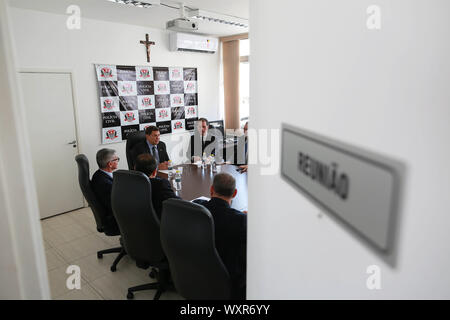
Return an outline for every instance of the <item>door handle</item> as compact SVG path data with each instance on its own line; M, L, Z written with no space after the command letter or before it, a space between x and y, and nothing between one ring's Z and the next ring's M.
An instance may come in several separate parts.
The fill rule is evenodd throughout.
M77 146L76 142L77 144L76 140L74 140L66 144L70 145L74 146L72 147L74 148L78 147Z

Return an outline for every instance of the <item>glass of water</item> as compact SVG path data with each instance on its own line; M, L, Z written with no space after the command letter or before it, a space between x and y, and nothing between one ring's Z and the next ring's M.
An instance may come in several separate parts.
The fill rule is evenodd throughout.
M174 175L173 172L173 167L172 162L170 159L168 162L168 179L170 180L173 176Z

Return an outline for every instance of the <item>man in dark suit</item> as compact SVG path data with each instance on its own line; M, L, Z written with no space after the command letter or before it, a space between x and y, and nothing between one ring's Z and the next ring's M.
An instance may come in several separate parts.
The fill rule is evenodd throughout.
M151 185L152 191L152 202L155 212L160 220L161 219L162 203L164 201L171 198L179 198L174 192L168 180L157 177L157 167L156 160L149 154L142 154L137 157L136 161L135 170L142 172L150 178Z
M208 156L216 153L216 137L208 134L209 123L206 118L200 118L197 122L197 128L194 133L190 138L190 142L189 147L187 152L187 156L191 162L200 161L204 152Z
M203 200L196 200L195 202L203 205L209 210L214 220L215 232L215 240L216 248L220 256L230 275L233 285L233 299L245 299L246 279L246 250L247 228L247 216L245 211L243 212L231 208L232 199L236 196L237 192L235 179L230 174L224 173L220 173L215 176L210 190L211 196L211 200L207 201Z
M92 177L91 184L93 190L98 200L102 204L106 211L107 215L106 219L107 219L106 223L110 224L111 227L117 227L117 231L118 229L117 224L114 217L111 204L111 195L113 180L113 173L117 168L120 160L117 156L115 150L105 148L98 151L96 155L96 161L99 168Z
M146 140L136 145L131 151L131 153L136 162L137 157L141 154L148 154L152 155L155 159L160 170L168 170L168 161L170 160L166 150L166 146L164 142L160 141L160 133L159 129L155 126L148 126L145 131Z

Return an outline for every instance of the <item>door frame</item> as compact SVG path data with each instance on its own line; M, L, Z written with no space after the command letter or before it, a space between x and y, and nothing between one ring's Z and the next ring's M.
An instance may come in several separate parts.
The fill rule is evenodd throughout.
M82 153L82 146L80 137L79 126L79 110L78 106L76 90L75 81L75 73L73 69L67 68L18 68L17 73L35 73L58 74L68 74L70 77L72 95L73 107L74 120L75 128L75 138L77 142L77 152L78 154ZM85 208L89 206L88 205L84 197L82 195L83 205Z
M39 211L32 167L29 161L31 154L29 147L30 143L24 119L25 109L21 94L20 84L17 72L17 56L14 45L9 13L9 7L6 1L0 0L0 68L5 71L0 75L3 85L0 90L6 102L2 110L10 116L7 121L0 120L0 133L2 137L0 144L0 217L2 221L0 228L2 251L1 256L6 259L9 267L5 268L3 264L0 273L0 279L5 288L1 293L2 299L50 299L50 292L46 260L39 215Z

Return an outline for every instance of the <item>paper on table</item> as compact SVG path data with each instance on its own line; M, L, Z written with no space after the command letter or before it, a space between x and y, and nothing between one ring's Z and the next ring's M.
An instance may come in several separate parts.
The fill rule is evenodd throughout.
M193 202L195 200L204 200L209 201L210 199L210 198L202 196L197 198L196 198L190 201Z
M220 162L216 162L217 165L222 165L231 164L231 162L229 161L222 161ZM200 167L202 163L201 161L198 161L191 164L198 166L196 167Z
M176 171L179 171L182 175L183 171L183 167L179 166L181 167L177 167L173 169L172 170L172 171L175 175ZM167 174L171 171L169 170L163 170L158 169L158 172L162 173Z

